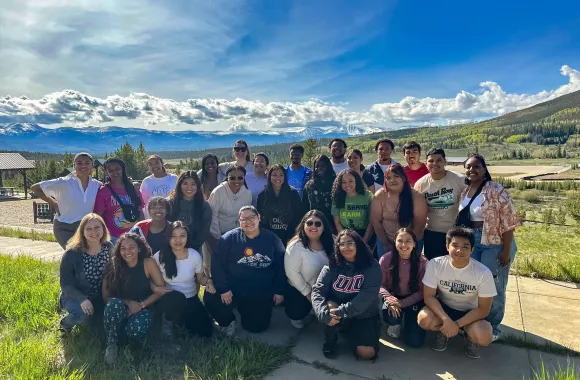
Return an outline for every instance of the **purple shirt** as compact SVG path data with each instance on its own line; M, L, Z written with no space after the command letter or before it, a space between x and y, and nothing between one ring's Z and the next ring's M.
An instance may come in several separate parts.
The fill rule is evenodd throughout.
M428 261L422 254L420 257L419 268L416 279L410 280L411 264L409 259L403 259L399 258L399 295L392 294L393 289L391 272L390 267L391 260L393 255L391 251L381 257L379 261L382 274L382 279L380 293L385 301L389 304L388 297L394 297L398 299L402 309L413 305L423 300L423 279ZM410 293L409 285L411 281L416 281L418 285L417 292Z

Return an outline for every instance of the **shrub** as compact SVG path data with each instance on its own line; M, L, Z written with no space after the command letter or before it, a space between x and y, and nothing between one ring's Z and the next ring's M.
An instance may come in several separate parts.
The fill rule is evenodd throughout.
M537 204L541 202L541 197L539 192L535 190L529 190L531 191L527 191L523 192L522 197L526 202L530 203Z

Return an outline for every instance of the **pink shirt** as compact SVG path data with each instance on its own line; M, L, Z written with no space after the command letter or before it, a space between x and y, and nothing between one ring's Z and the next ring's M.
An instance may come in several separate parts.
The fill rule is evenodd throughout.
M104 221L112 237L118 237L129 230L137 223L126 220L121 207L115 199L110 191L106 186L102 185L99 189L97 193L94 209L93 211L103 216ZM114 191L118 194L123 203L127 204L131 203L130 198L125 189L119 189L113 186ZM140 190L135 189L137 194L141 200L141 204L140 209L142 209L144 204Z
M390 267L391 260L393 255L391 251L383 255L379 261L382 274L382 279L380 293L385 301L389 304L389 298L393 297L399 300L402 309L413 305L423 300L423 279L428 261L422 254L420 257L419 268L416 279L410 279L411 265L410 260L399 258L399 295L392 294L393 289L391 272ZM409 289L410 281L416 281L418 285L417 291L411 294Z

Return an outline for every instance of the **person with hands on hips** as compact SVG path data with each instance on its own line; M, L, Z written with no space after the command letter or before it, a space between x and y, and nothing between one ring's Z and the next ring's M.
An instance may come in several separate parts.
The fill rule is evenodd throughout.
M397 340L400 336L404 320L403 340L411 347L419 347L424 343L425 331L417 324L417 316L423 305L423 278L428 260L417 250L417 239L411 228L401 228L395 233L394 240L396 250L385 254L379 261L382 273L382 280L380 293L383 299L383 319L388 326L387 335Z
M431 349L438 351L444 351L447 347L447 341L458 334L459 330L463 329L466 335L465 348L466 355L471 358L476 359L480 357L480 346L488 346L492 341L492 327L485 319L489 314L492 303L492 299L497 293L492 274L487 267L470 257L473 250L475 238L472 230L461 227L456 227L449 230L446 235L448 255L437 257L429 261L423 278L425 307L421 310L418 316L418 322L422 329L439 332Z
M324 355L328 358L335 358L338 350L338 334L340 325L340 331L346 334L348 344L357 358L365 360L375 360L379 349L380 328L379 309L379 291L381 283L381 272L378 262L374 259L370 250L361 237L354 230L344 229L339 233L335 243L333 255L329 264L323 267L316 283L312 288L311 297L314 310L319 321L325 324L325 338L322 349Z
M204 303L209 313L215 320L224 334L231 336L235 333L237 323L233 310L237 309L240 315L242 328L250 332L256 333L264 331L269 327L274 304L278 305L283 302L287 282L284 270L284 247L281 241L273 232L260 227L260 216L254 206L245 206L240 209L238 219L241 227L235 228L221 236L216 245L212 256L211 271L216 293L212 294L208 292L204 292Z

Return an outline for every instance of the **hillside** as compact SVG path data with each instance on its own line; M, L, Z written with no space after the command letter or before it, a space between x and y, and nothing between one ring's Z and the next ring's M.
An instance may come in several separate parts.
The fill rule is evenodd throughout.
M540 145L550 145L565 144L569 147L576 148L580 142L580 90L546 102L492 119L480 122L447 127L423 127L397 130L372 134L348 139L353 145L366 146L372 141L385 137L392 138L400 147L408 140L414 140L427 147L438 146L450 149L457 149L472 146L484 146L500 143L532 143Z

